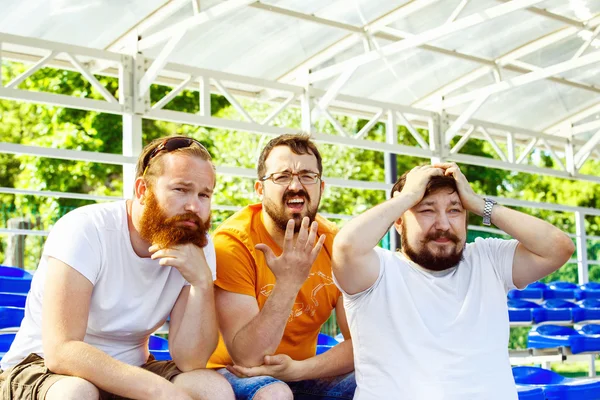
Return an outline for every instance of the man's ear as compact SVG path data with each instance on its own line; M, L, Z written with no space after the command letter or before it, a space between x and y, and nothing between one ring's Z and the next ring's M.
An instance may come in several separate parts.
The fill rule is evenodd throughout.
M403 221L401 217L394 221L394 226L399 235L401 235L402 229L402 227Z
M264 189L263 182L256 180L254 186L255 192L258 196L261 201L262 201L264 193Z
M142 177L140 177L136 179L134 187L135 189L135 198L141 203L139 204L144 204L144 203L146 196L146 192L148 189L147 183L145 179Z

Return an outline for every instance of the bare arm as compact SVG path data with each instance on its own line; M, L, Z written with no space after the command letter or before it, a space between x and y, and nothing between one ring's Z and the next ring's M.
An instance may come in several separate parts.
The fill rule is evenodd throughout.
M518 288L522 288L531 283L557 270L570 259L575 249L573 242L566 234L554 226L538 218L498 205L494 205L492 213L492 222L499 228L514 238L519 241L513 261L513 282ZM474 192L467 180L456 164L452 163L434 165L444 169L446 175L454 175L463 207L478 215L483 215L484 200Z
M268 375L287 382L338 376L351 372L354 368L352 341L349 335L345 312L342 301L338 301L336 308L336 312L340 328L346 340L342 343L321 354L301 361L297 361L284 354L280 354L272 356L265 356L263 365L249 368L236 365L227 368L233 373L240 377L248 377Z
M499 228L514 238L519 241L513 261L513 282L517 288L522 288L544 277L557 270L569 260L575 250L572 240L561 230L541 219L498 205L494 205L492 213L492 222Z
M276 283L263 308L260 311L256 299L250 296L219 290L217 292L217 306L222 334L229 353L236 364L247 366L262 365L265 355L273 354L279 345L293 304L300 289L306 280L311 268L321 249L325 238L324 234L316 241L318 224L314 221L309 229L309 217L304 217L297 238L294 244L294 220L289 220L286 229L282 254L277 258L271 249L262 243L255 247L264 253L266 262L276 278Z
M43 314L43 345L46 365L53 373L80 377L104 390L127 398L140 399L154 398L159 399L190 399L187 395L164 378L140 368L123 363L109 356L102 351L84 342L93 286L82 274L59 260L50 257L48 261L48 269L44 291Z
M152 254L152 259L158 259L160 265L176 268L191 285L183 288L172 310L169 331L169 347L173 360L181 371L186 372L196 369L205 368L207 361L216 347L218 339L218 329L214 298L212 274L208 265L203 249L191 244L186 244L158 250ZM149 249L153 251L157 247L153 246Z
M216 299L220 326L226 346L235 364L250 366L262 365L265 354L274 354L281 341L290 312L298 292L299 288L276 284L261 311L255 298L247 295L229 292L218 288L216 290Z
M391 199L374 207L353 219L344 226L337 235L334 241L332 261L334 274L338 282L346 293L353 294L364 291L373 285L379 275L379 261L374 249L382 238L392 225L396 221L409 209L419 202L423 197L427 183L431 176L444 173L441 169L429 166L415 167L409 174L402 192L397 194Z
M208 360L216 347L218 339L218 330L215 307L213 284L209 282L205 287L187 286L183 289L172 311L169 329L169 342L170 352L174 362L181 371L185 372L196 369L205 368Z

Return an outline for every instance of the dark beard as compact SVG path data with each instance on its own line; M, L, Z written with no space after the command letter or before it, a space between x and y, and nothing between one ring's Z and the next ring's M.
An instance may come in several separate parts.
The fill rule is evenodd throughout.
M162 248L166 248L175 245L191 243L199 247L203 247L207 245L208 241L207 234L211 226L211 220L210 216L204 223L195 213L187 213L181 214L168 218L158 202L152 190L149 187L146 192L146 200L140 222L140 236L146 241ZM196 228L178 225L181 221L192 221L196 223Z
M409 259L427 270L436 271L443 271L457 266L463 259L464 247L457 249L460 239L454 235L448 232L439 231L426 237L422 243L423 247L420 252L415 251L408 242L405 225L403 223L402 227L401 242L402 250ZM426 246L427 242L440 238L442 237L449 238L455 245L455 251L448 255L437 255L428 250Z
M295 219L294 232L298 233L300 229L302 220L305 216L309 217L311 223L316 219L317 209L311 209L312 203L308 194L304 189L299 191L286 191L283 196L282 200L281 207L285 208L287 201L293 197L302 197L304 198L307 211L305 215L301 213L293 213L291 218L286 217L285 212L280 209L276 204L265 196L265 200L263 202L263 210L269 215L276 225L281 231L285 232L289 219Z

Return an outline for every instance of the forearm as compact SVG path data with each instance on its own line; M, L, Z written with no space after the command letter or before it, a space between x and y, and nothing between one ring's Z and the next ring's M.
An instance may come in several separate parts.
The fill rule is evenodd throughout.
M297 380L317 379L342 375L350 372L354 370L354 362L353 355L352 340L348 339L324 353L299 362L301 363L300 369L301 373Z
M192 370L206 367L206 363L216 347L218 339L218 328L215 307L213 284L211 282L203 286L191 286L179 328L170 340L170 350L173 360L181 371L186 372Z
M401 194L378 205L354 218L345 225L336 236L335 241L335 245L339 250L343 250L338 252L348 259L365 255L373 249L387 232L395 221L416 202L408 196L401 193Z
M117 360L98 349L81 341L69 341L58 345L50 354L46 354L45 362L48 369L57 374L80 377L90 382L99 388L122 397L138 399L158 398L157 394L163 391L165 386L173 384L157 375L138 367L129 365Z
M569 237L563 232L551 224L540 219L500 205L494 205L492 213L492 223L499 228L517 240L529 251L542 258L559 260L558 267L568 260L572 254L573 243Z
M250 367L263 364L264 355L272 355L278 347L281 341L291 310L296 298L299 288L292 285L288 285L281 283L276 283L274 288L260 312L246 325L238 331L232 341L231 348L229 351L233 361L237 364Z

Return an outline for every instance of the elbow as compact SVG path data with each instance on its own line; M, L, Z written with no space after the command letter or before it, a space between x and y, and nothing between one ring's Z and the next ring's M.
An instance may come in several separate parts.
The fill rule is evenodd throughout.
M563 261L561 265L563 265L569 261L575 252L576 248L574 243L568 235L563 233L558 246L556 247L559 253L561 260Z
M47 346L52 348L48 351L44 351L44 362L47 369L56 374L63 375L69 375L69 357L65 356L66 350L65 348L66 344L61 344L54 346Z

